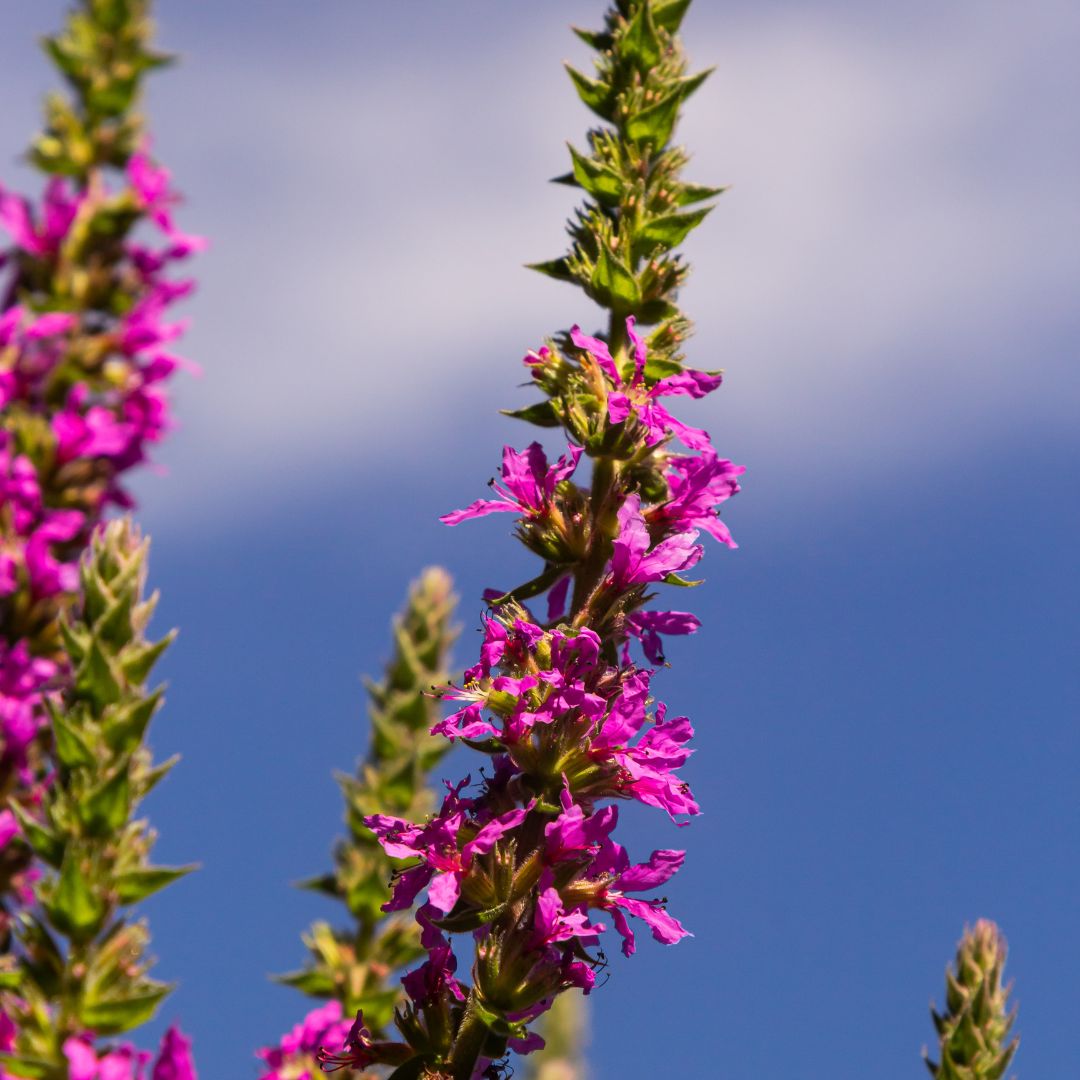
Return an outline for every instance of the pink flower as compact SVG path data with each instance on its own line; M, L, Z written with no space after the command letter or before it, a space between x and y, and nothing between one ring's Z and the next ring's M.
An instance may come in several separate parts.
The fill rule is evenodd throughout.
M259 1049L255 1054L266 1063L270 1071L261 1075L260 1080L301 1080L312 1075L310 1071L299 1071L305 1064L315 1068L315 1054L323 1047L344 1048L350 1029L350 1023L342 1019L343 1010L340 1002L335 1000L312 1011L287 1034L283 1036L279 1046Z
M726 525L719 519L717 507L740 490L737 478L745 472L745 467L733 464L730 460L718 458L713 451L709 450L700 456L674 456L669 459L668 481L671 497L668 501L647 511L645 516L650 526L660 526L666 531L684 531L700 527L731 548L737 547Z
M685 936L692 936L674 917L668 914L663 900L641 900L625 896L625 892L638 892L653 889L669 880L681 866L685 858L685 851L665 850L654 851L648 862L631 867L625 848L608 840L592 868L593 872L613 875L610 881L590 903L610 912L617 930L623 938L623 953L629 958L636 950L635 936L626 918L626 914L642 919L650 928L655 939L664 944L673 944Z
M422 862L398 875L392 899L382 907L387 912L408 909L423 887L428 887L429 904L438 912L449 913L458 901L462 881L468 872L474 857L490 852L503 835L523 822L532 806L516 808L492 818L479 827L472 839L459 846L458 834L467 821L467 812L474 805L473 800L460 800L459 791L466 781L456 789L451 789L440 812L426 825L421 827L401 819L377 814L364 819L365 825L374 832L388 855L400 859L418 857Z
M68 196L66 180L57 177L50 180L46 187L43 199L41 220L36 224L29 200L10 194L0 185L0 223L10 234L18 247L30 254L42 258L55 254L59 249L85 197L77 192Z
M145 147L129 158L127 169L128 179L141 206L171 242L170 257L182 258L206 248L205 238L183 233L174 224L170 208L180 202L180 197L170 189L171 174L167 168L154 165Z
M622 424L632 413L645 428L647 445L653 446L673 434L691 449L704 450L711 446L707 432L687 426L670 414L657 400L662 397L675 395L702 398L721 384L722 376L689 369L659 380L650 387L645 382L647 351L644 341L635 331L635 321L632 316L627 319L627 332L634 346L634 373L629 383L625 382L607 346L602 340L584 335L576 324L571 331L571 339L576 347L591 354L598 365L611 380L615 388L608 398L608 417L612 424Z
M627 497L617 515L619 532L614 542L611 563L611 580L614 587L621 590L637 584L661 581L670 574L685 570L696 564L703 554L703 549L695 543L699 533L692 531L677 534L663 540L650 550L650 535L640 508L640 495L634 494Z
M646 657L650 663L665 664L665 659L660 635L690 635L700 628L700 620L691 613L671 611L636 611L629 615L626 622L627 635L638 638L641 642ZM629 636L623 651L623 663L629 664Z
M570 446L568 454L559 458L555 465L549 468L547 459L541 444L534 442L521 453L506 445L503 452L502 483L492 482L493 489L502 497L496 500L478 500L463 510L454 511L440 517L440 521L451 526L496 512L518 512L532 520L542 519L549 513L557 485L574 473L582 452L580 447Z
M428 950L428 959L417 969L406 974L402 980L405 991L416 1004L421 1005L447 993L461 1003L465 1000L465 992L454 976L458 962L449 941L434 924L433 917L439 912L429 904L418 910L416 917L422 928L421 945Z
M151 1080L198 1080L191 1051L191 1041L182 1034L174 1024L166 1032L162 1038L157 1058L152 1069Z

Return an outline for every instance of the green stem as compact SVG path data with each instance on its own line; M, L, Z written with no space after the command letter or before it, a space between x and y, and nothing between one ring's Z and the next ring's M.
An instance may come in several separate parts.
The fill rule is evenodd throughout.
M489 1030L476 1007L476 993L474 989L470 994L465 1013L458 1030L449 1063L453 1080L472 1080L477 1063L483 1055L483 1049L488 1036Z

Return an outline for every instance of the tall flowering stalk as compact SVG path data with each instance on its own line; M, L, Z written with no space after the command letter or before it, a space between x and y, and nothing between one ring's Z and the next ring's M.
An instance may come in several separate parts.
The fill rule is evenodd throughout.
M450 747L446 741L429 733L442 711L430 690L448 679L448 655L457 632L452 623L456 601L450 576L440 568L427 568L411 586L403 609L393 622L393 652L381 682L368 681L371 734L368 751L356 775L339 776L346 803L347 836L336 846L333 871L306 885L344 903L352 923L346 930L318 921L304 938L312 954L308 966L279 980L329 1003L310 1012L278 1045L258 1051L267 1068L262 1080L289 1080L318 1071L315 1055L322 1048L343 1049L351 1025L348 1018L362 1009L369 1028L381 1036L392 1023L394 1010L404 997L395 975L424 955L419 928L410 913L385 914L382 907L391 899L390 881L396 865L365 826L364 817L384 809L416 819L432 811L438 801L428 786L428 776Z
M38 904L17 918L18 961L9 978L12 992L4 996L4 1017L13 1030L0 1067L17 1076L134 1078L141 1073L144 1056L128 1045L97 1046L95 1036L119 1036L150 1019L170 987L148 976L146 923L129 918L126 909L175 880L189 869L154 866L149 859L155 833L135 815L139 803L175 763L175 759L155 765L143 741L149 724L161 704L162 691L147 688L150 672L174 635L154 641L145 632L158 597L145 597L147 543L127 520L113 521L96 534L81 570L81 603L61 627L73 676L60 698L50 700L57 781L47 787L40 817L15 806L26 839L46 869L36 888ZM193 1076L183 1038L174 1030L168 1037L154 1070L155 1080ZM187 1064L187 1072L167 1072L179 1059Z
M50 775L46 698L71 677L58 618L78 593L78 559L109 506L130 506L123 479L170 427L165 383L181 362L168 348L183 326L165 321L170 304L192 291L192 281L172 279L168 271L202 245L176 228L167 172L153 163L136 106L143 76L167 59L151 49L147 0L84 0L73 9L63 32L46 39L44 46L70 87L71 96L51 95L46 103L46 129L35 139L29 157L50 177L37 204L0 186L0 223L13 245L0 253L0 791L6 803L0 814L0 938L8 937L10 909L31 898L30 847L21 839L12 803L33 810Z
M681 346L690 326L674 300L687 268L674 249L709 211L696 205L719 192L682 181L685 152L669 145L682 104L706 76L690 74L677 36L688 0L618 0L600 32L578 32L599 53L594 77L570 71L579 95L608 125L589 133L589 153L571 150L573 172L563 179L584 189L589 199L570 224L570 254L537 268L581 287L610 314L605 334L591 337L576 326L527 355L524 362L543 400L512 414L543 427L562 428L570 445L553 463L539 443L504 450L501 478L490 497L443 517L448 526L503 511L517 516L517 537L543 561L539 573L523 585L491 589L480 657L461 683L442 692L458 709L431 730L484 756L485 766L451 786L437 814L423 821L381 811L364 819L389 856L401 861L387 911L405 911L424 893L417 917L428 958L403 980L409 1000L394 1018L403 1042L381 1038L359 1013L341 1052L322 1051L327 1070L396 1065L396 1079L500 1077L507 1049L526 1053L541 1042L530 1026L562 992L575 988L589 993L604 962L600 944L609 917L628 956L637 948L631 917L666 944L688 935L657 893L682 865L686 853L665 848L636 864L615 836L620 800L634 800L659 809L682 825L699 809L679 770L690 754L691 723L652 701L651 684L666 635L696 631L696 615L652 606L658 585L691 585L682 575L702 558L701 531L734 547L717 507L737 491L742 468L718 456L707 433L673 416L668 398L702 398L720 385L720 375L684 367ZM469 984L459 980L449 934L472 934L474 956ZM583 456L591 460L591 480L580 483ZM542 612L526 605L546 593Z
M144 75L168 59L152 50L148 0L78 0L61 32L44 42L71 93L47 98L45 130L34 140L29 157L49 177L39 201L0 188L0 224L12 242L0 255L0 794L0 932L0 1069L3 1075L90 1080L140 1078L150 1057L129 1046L98 1043L146 1021L168 988L147 977L146 928L122 910L183 872L147 864L153 832L131 817L139 800L169 767L152 765L141 739L161 697L143 685L165 642L151 643L142 636L153 604L142 597L146 547L128 524L101 528L108 509L132 505L124 479L171 426L165 384L182 362L168 347L184 327L166 319L170 305L191 292L192 282L171 277L171 267L203 246L175 226L168 173L152 161L137 104ZM172 1028L153 1065L154 1080L190 1080L194 1074L186 1039Z
M1010 986L1001 984L1008 947L997 925L983 918L972 928L966 928L958 947L953 970L946 969L945 1009L940 1013L932 1009L931 1014L939 1039L937 1063L924 1053L928 1070L936 1080L1002 1080L1019 1046L1019 1038L1011 1035L1016 1015L1016 1006L1010 1009L1008 1001Z

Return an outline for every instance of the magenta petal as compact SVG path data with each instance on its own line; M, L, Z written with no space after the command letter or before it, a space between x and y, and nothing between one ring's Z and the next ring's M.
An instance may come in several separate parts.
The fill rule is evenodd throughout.
M519 507L505 500L478 500L463 509L454 511L440 516L439 521L447 525L453 526L470 519L478 518L499 512L517 512Z
M456 872L447 872L436 875L430 883L428 890L429 901L432 906L445 914L450 912L456 904L460 894L460 882Z
M606 343L599 339L583 334L579 326L575 325L571 328L570 336L575 346L591 354L601 368L613 381L616 386L622 385L622 381Z
M680 869L685 860L685 851L665 849L653 852L647 863L635 865L620 876L617 885L620 890L633 892L653 889L666 882Z

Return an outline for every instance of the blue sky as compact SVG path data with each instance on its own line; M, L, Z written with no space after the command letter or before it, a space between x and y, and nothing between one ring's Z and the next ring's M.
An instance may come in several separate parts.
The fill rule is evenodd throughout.
M1007 932L1020 1009L1020 1076L1072 1076L1080 995L1077 613L1078 318L1080 138L1070 108L1079 91L1080 10L1068 3L699 3L685 25L693 60L719 69L691 104L683 131L699 181L734 185L689 247L696 270L683 301L698 323L691 361L728 371L724 388L692 415L749 474L727 517L742 547L708 552L700 635L675 645L658 691L700 730L690 777L707 814L685 831L633 814L634 850L685 844L689 861L668 895L696 937L668 950L649 942L593 997L593 1077L699 1074L728 1080L916 1077L945 963L966 920L995 917ZM598 2L364 5L160 1L162 39L184 62L156 79L150 102L158 150L189 197L182 224L211 237L185 350L207 369L177 392L183 427L161 455L170 473L142 479L142 521L152 533L162 624L182 627L164 667L172 688L154 742L185 759L149 806L165 861L202 860L205 869L148 905L162 976L181 981L166 1011L194 1033L203 1080L256 1075L250 1051L292 1025L307 1003L264 979L301 961L298 931L329 909L287 883L325 868L342 809L330 771L350 767L367 738L358 675L385 659L388 616L421 566L440 561L457 575L469 649L483 586L510 582L528 563L498 519L445 531L435 517L478 496L505 442L530 437L494 411L521 402L519 357L549 332L596 316L579 294L519 268L560 251L573 193L547 184L589 124L558 63L584 54L565 27L598 21ZM6 11L0 141L11 178L52 76L31 41L57 23L63 4L42 0Z

